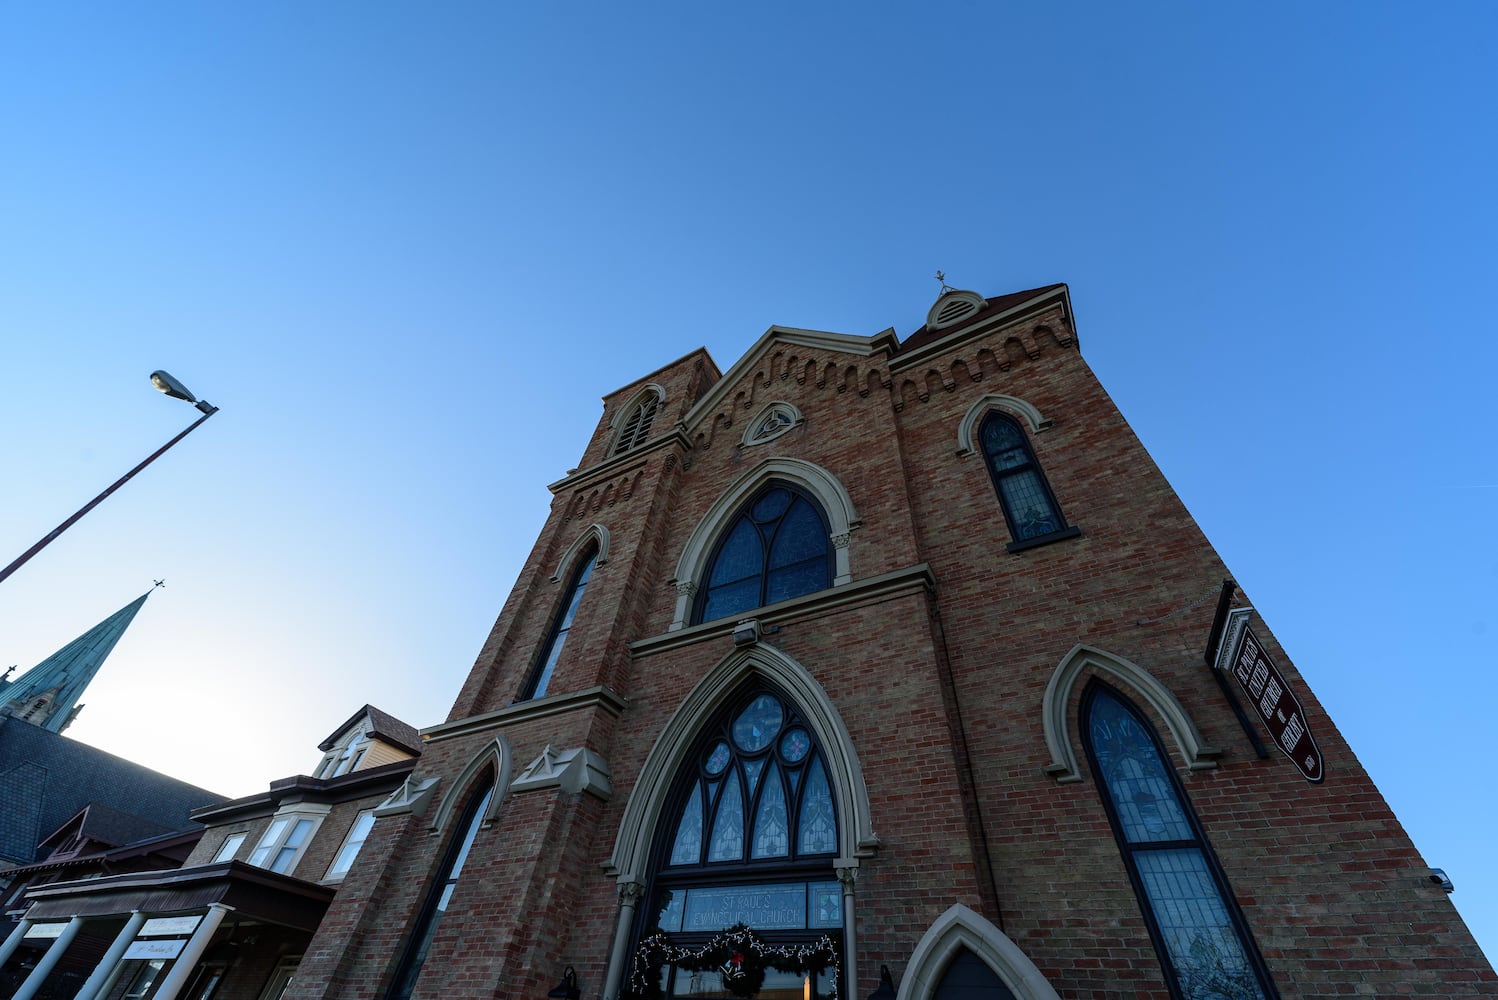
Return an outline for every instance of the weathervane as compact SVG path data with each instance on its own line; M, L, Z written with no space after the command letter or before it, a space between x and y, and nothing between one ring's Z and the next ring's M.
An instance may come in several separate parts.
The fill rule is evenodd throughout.
M165 588L165 583L164 579L155 579L154 582L154 587L161 588Z
M941 283L941 288L940 295L950 291L956 290L947 284L944 272L941 270L937 270L934 278Z

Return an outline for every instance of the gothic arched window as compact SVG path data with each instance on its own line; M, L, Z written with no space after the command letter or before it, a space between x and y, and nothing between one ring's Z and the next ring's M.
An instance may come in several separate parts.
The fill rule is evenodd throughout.
M660 395L653 388L631 405L620 427L611 455L620 455L636 447L644 441L649 431L660 405Z
M760 685L740 691L705 727L683 764L656 833L648 906L642 906L640 932L663 931L677 947L697 946L736 924L745 924L766 943L782 947L810 943L842 927L842 894L832 866L839 844L835 791L822 753L807 721L787 699ZM721 995L721 974L667 966L661 972L665 996ZM832 986L831 970L771 971L766 972L765 990L794 989L795 995L826 996Z
M417 983L439 925L450 903L467 858L495 791L492 773L475 788L458 822L438 873L416 922L387 996L387 1000L408 1000Z
M705 622L736 615L766 605L830 587L834 563L826 517L819 505L807 494L782 482L770 482L749 500L719 539L698 593L694 622Z
M1080 533L1074 528L1069 529L1025 434L1017 421L997 410L986 415L980 427L979 438L1011 537L1010 550L1025 547L1029 543Z
M1269 1000L1277 995L1224 877L1152 728L1137 711L1107 686L1094 681L1085 693L1081 710L1085 748L1172 995L1183 1000Z
M597 546L593 545L585 555L579 559L577 568L571 576L566 594L559 608L533 672L533 678L520 701L543 697L547 692L557 662L565 644L592 571L599 555Z

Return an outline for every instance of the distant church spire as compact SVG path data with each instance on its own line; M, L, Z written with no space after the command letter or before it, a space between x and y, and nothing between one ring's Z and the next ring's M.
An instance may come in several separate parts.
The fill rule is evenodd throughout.
M77 716L82 707L78 700L135 616L152 592L147 592L59 650L13 682L0 677L0 716L8 715L37 725L55 733L61 733Z

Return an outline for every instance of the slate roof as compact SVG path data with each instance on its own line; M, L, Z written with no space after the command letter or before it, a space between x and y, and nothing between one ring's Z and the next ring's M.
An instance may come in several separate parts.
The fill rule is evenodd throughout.
M38 845L41 850L56 850L66 839L70 839L80 833L92 841L111 848L177 833L177 828L97 802L91 802L49 835Z
M8 863L27 864L37 860L39 842L93 802L157 825L157 829L188 830L197 826L188 818L191 810L228 797L181 781L16 718L0 717L0 858Z
M332 732L318 747L326 753L350 727L367 715L371 724L371 735L414 754L422 753L422 741L416 728L367 703Z

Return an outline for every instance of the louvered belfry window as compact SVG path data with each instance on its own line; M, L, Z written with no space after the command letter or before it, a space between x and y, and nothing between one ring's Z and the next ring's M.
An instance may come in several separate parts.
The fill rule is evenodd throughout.
M643 442L648 434L659 406L659 398L653 394L634 405L625 420L613 450L615 456L633 449Z

